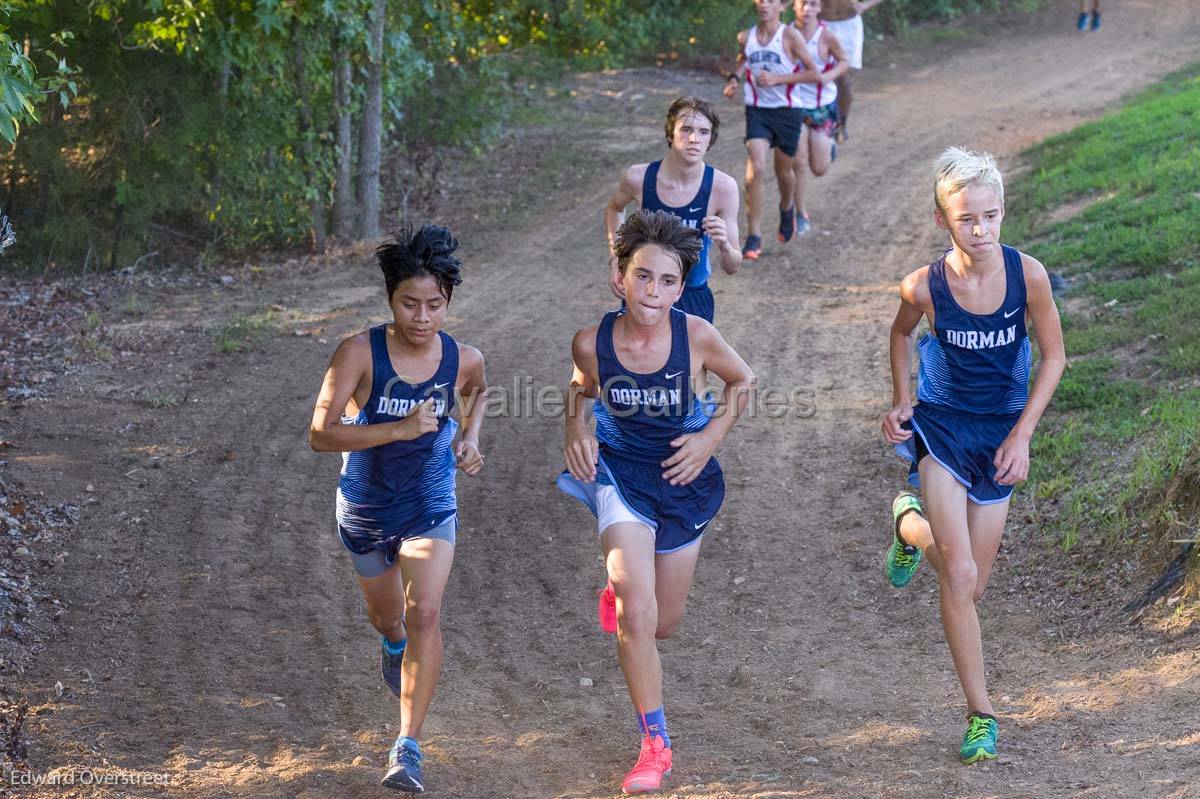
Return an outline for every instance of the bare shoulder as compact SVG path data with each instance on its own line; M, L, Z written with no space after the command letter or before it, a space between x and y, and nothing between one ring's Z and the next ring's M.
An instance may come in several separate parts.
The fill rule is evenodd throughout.
M689 345L693 347L706 347L724 340L714 325L701 317L689 314L686 319Z
M784 33L783 37L786 43L796 46L807 48L803 35L795 25L789 23L784 26Z
M740 193L740 188L736 180L729 174L714 167L713 189L719 192L727 192Z
M370 330L363 330L342 340L336 350L330 362L341 365L350 365L356 363L369 362L371 357Z
M484 366L484 357L480 350L475 347L460 342L456 342L458 349L460 366L465 369L475 370L480 369Z
M572 355L577 358L581 357L595 359L596 355L596 338L599 325L595 324L581 329L576 332L572 341Z
M629 166L624 172L622 176L622 181L626 183L640 188L646 172L649 166L649 163L640 163Z
M932 298L929 286L929 266L925 265L911 272L902 279L900 287L901 299L910 304L922 308L932 307Z
M1049 275L1043 264L1035 258L1025 253L1018 251L1020 257L1024 281L1028 288L1044 287L1049 288Z

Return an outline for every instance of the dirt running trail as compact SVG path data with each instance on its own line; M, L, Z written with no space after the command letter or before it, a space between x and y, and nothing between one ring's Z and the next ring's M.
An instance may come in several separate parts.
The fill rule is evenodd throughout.
M1041 137L1070 128L1195 56L1200 20L1190 0L1126 1L1106 10L1102 34L1079 36L1068 11L991 35L973 52L942 44L907 75L870 67L860 80L852 142L812 194L813 233L787 247L769 241L762 261L715 281L718 326L769 387L810 390L815 414L742 420L719 452L729 484L727 503L706 538L688 613L676 638L662 645L667 708L678 754L669 794L693 797L1200 797L1200 658L1185 649L1154 649L1114 624L1097 636L1064 641L1048 627L1050 598L1028 592L1003 553L981 611L990 684L1002 723L1001 763L964 769L955 759L964 706L937 620L933 574L926 568L904 593L884 586L880 561L888 530L886 505L904 474L877 430L888 396L886 338L898 277L934 257L942 241L931 220L929 163L946 144L962 144L1010 156ZM397 709L377 673L377 650L351 570L331 530L337 458L310 453L304 434L320 375L339 335L383 318L375 274L365 265L247 281L237 300L299 308L325 338L277 335L258 353L189 361L163 356L160 369L188 387L184 407L161 412L93 387L75 397L88 409L48 406L22 417L22 447L12 463L54 496L79 498L91 482L100 503L88 506L61 587L70 639L41 653L27 693L44 702L32 765L39 771L71 765L170 775L171 787L42 790L47 795L213 797L375 797ZM446 666L426 730L427 782L438 798L614 796L636 748L635 727L611 640L594 627L594 593L603 580L591 519L551 486L561 462L561 420L525 410L486 423L483 476L459 482L463 529L444 608ZM536 231L483 235L461 228L468 279L455 299L449 331L484 351L493 385L561 386L569 375L569 335L607 310L600 214L616 170L545 197ZM594 134L626 163L654 156L667 101L682 91L716 95L711 76L649 70L580 79L581 94L633 85L642 94L627 126ZM724 102L725 125L713 162L738 177L744 166L740 110ZM218 314L210 292L176 297L164 318ZM1004 549L1025 547L1032 532L1015 528ZM67 688L62 700L47 701L57 680ZM112 377L136 387L147 375Z

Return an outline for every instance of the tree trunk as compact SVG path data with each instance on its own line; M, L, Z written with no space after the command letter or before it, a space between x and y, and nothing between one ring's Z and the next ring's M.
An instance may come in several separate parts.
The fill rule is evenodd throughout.
M326 245L326 226L322 187L318 185L318 179L313 140L313 116L305 79L306 58L305 53L305 33L298 19L294 25L293 35L295 43L293 57L294 81L300 108L301 121L300 132L300 150L305 176L305 184L311 196L309 202L312 225L313 249L318 252L323 252Z
M360 157L358 181L359 232L360 238L377 238L380 234L380 172L382 129L382 99L384 55L383 51L386 10L386 0L373 0L369 30L368 69L361 130Z
M333 56L336 127L335 140L337 151L333 204L333 234L340 239L349 240L354 237L354 219L355 215L353 183L352 107L351 92L352 68L348 43L340 33L334 32Z

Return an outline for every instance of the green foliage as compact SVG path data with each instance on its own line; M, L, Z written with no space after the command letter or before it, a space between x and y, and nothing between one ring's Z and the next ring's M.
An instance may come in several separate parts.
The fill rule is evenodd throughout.
M1009 190L1010 219L1005 233L1053 269L1076 278L1079 296L1064 314L1065 341L1071 362L1034 446L1030 487L1047 523L1067 546L1091 534L1113 543L1146 529L1164 552L1167 541L1185 536L1200 520L1200 346L1200 229L1200 64L1180 72L1133 98L1119 111L1038 145L1025 155L1034 168Z
M274 313L268 310L247 314L242 313L236 314L214 332L214 346L217 351L224 354L229 354L249 351L258 348L268 334L275 330L277 325Z

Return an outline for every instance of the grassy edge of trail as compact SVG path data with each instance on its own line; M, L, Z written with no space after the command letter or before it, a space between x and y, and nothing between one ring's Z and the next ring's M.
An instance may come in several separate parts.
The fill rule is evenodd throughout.
M1127 99L1117 111L1032 147L1021 158L1030 167L1010 188L1007 236L1065 278L1071 287L1060 304L1069 365L1033 446L1030 482L1025 492L1031 521L1049 532L1064 548L1087 547L1088 568L1122 584L1152 576L1170 563L1191 565L1189 576L1153 599L1169 604L1176 621L1188 627L1200 619L1200 547L1184 547L1200 536L1200 296L1200 62Z

